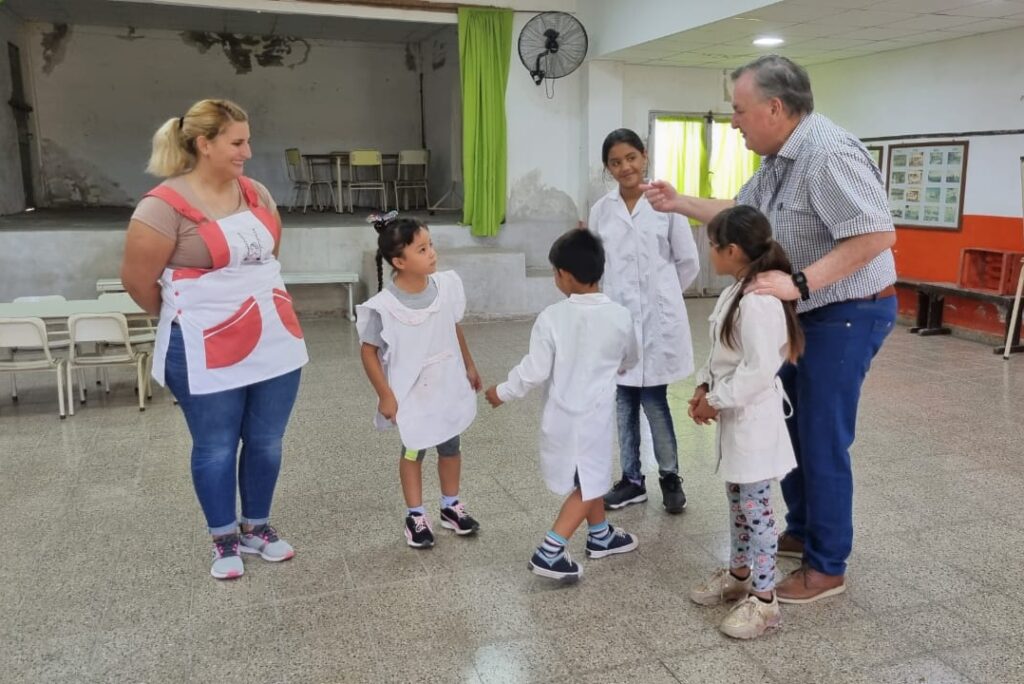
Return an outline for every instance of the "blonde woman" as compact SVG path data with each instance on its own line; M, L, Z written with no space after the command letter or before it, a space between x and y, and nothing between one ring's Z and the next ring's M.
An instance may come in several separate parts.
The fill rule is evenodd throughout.
M269 561L290 560L295 550L269 525L271 502L282 458L282 439L298 389L301 368L308 360L303 335L281 277L278 256L282 222L267 188L243 175L244 163L251 158L249 118L239 106L229 101L207 99L196 103L182 116L167 120L155 134L148 171L164 180L138 203L127 232L121 281L139 306L159 319L153 366L153 377L171 390L182 408L192 437L191 470L194 487L213 539L212 575L219 580L240 577L244 570L240 553L256 554ZM241 519L236 514L236 491L241 501Z

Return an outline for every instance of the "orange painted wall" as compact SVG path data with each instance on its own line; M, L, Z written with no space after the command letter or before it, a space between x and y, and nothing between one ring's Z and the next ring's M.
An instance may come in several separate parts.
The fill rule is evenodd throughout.
M1018 217L1002 217L964 214L962 230L951 232L897 227L897 241L894 250L897 272L900 277L931 281L957 282L961 249L966 248L987 248L997 250L1024 251L1024 221ZM993 305L947 296L944 311L944 324L1002 335L1004 325ZM912 291L901 289L899 293L899 314L914 317L918 299Z

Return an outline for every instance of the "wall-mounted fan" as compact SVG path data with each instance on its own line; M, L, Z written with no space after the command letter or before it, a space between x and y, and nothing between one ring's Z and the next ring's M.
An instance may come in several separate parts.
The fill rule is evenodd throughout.
M582 63L588 48L588 36L582 24L572 15L562 12L545 12L535 16L529 20L520 33L518 44L520 58L536 84L540 85L545 79L554 79L563 77L573 72Z

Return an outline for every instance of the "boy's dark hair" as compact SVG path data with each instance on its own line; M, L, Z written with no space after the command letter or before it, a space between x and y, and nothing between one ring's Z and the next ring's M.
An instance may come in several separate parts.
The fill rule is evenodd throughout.
M605 253L601 239L596 235L585 229L573 229L560 236L553 244L549 253L549 260L554 268L566 271L582 284L590 285L599 282L603 275L605 260Z
M771 225L766 216L756 208L745 205L736 205L717 214L707 225L707 233L713 249L721 249L735 243L750 261L743 276L738 295L731 302L721 329L721 340L726 347L735 349L735 320L744 291L758 273L774 270L792 274L792 267L787 255L781 245L773 239ZM783 301L787 325L789 361L795 362L802 353L805 342L803 333L798 320L794 303Z
M421 229L428 229L426 225L412 218L399 218L397 212L393 211L385 215L371 215L369 219L378 235L378 249L375 257L378 279L378 291L382 290L383 284L383 260L393 267L393 259L401 256L404 249L414 241L416 236Z

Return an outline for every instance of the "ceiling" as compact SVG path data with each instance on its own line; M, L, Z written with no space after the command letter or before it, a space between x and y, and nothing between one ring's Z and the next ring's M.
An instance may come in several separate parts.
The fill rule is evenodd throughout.
M1024 0L785 0L772 5L670 36L605 55L600 58L635 64L735 68L766 52L783 54L806 66L1024 26ZM752 45L754 38L767 35L783 38L786 42L779 47L763 48Z
M382 20L350 17L218 9L142 2L129 2L105 0L8 0L4 5L25 21L120 27L131 27L137 30L152 29L188 31L223 32L263 36L268 35L293 36L308 39L321 39L400 43L419 42L441 31L452 29L445 24Z

